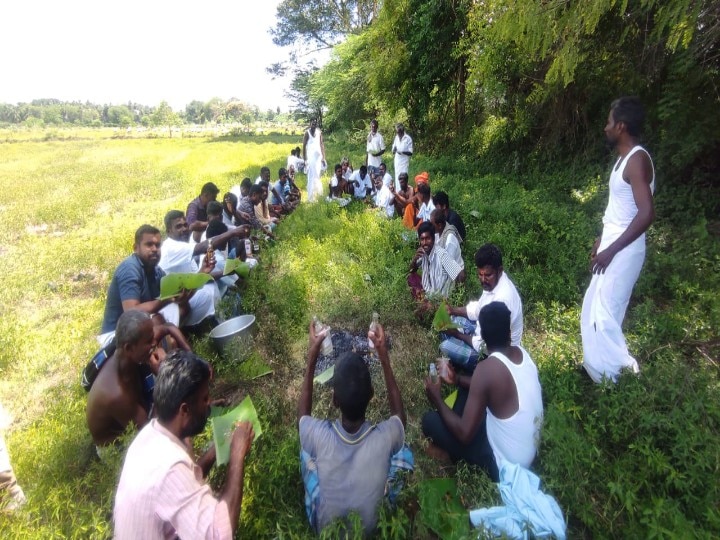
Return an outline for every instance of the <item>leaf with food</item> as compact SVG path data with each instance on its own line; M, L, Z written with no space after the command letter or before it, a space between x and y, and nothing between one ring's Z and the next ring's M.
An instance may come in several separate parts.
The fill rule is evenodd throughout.
M435 331L442 332L451 329L457 329L461 328L459 325L453 322L450 316L446 302L442 302L437 309L432 322L432 326Z
M256 410L249 395L244 400L229 412L220 416L211 417L212 432L216 450L216 461L218 465L226 464L229 460L231 439L237 422L244 421L251 421L253 428L255 441L261 436L262 430Z
M181 294L183 290L195 290L200 288L213 279L209 274L203 273L174 273L163 276L160 283L160 296L157 298L161 300L172 298Z
M248 264L239 259L228 259L225 264L223 275L227 275L233 272L238 273L236 274L242 278L247 278L250 272L250 268Z

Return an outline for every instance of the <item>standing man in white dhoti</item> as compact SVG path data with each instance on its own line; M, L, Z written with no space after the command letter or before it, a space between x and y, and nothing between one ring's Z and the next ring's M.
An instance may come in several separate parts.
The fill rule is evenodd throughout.
M655 175L652 161L647 151L637 144L644 119L644 108L637 97L622 97L612 103L605 131L608 144L617 151L619 157L612 170L609 183L609 201L603 219L603 230L601 238L595 241L591 254L590 269L593 275L582 304L581 329L585 369L596 383L606 378L615 382L622 369L628 368L637 373L639 369L637 362L629 353L621 327L632 290L641 270L645 255L645 233L654 219L653 195L655 186Z
M305 169L307 177L307 200L312 203L323 194L322 182L320 178L322 171L327 168L326 161L324 143L321 131L317 126L317 120L312 118L309 129L305 132L303 140L303 158L305 162Z
M399 179L400 173L409 173L409 168L410 158L414 151L413 142L411 137L405 131L404 124L398 123L396 126L396 135L393 142L392 151L394 155L394 168L395 188L396 192L401 190Z

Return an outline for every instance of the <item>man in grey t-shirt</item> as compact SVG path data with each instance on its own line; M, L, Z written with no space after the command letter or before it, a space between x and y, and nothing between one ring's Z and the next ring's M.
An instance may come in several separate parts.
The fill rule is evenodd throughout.
M413 456L404 444L405 415L401 396L390 365L383 328L378 324L375 330L368 333L380 360L387 388L391 418L374 426L365 420L366 410L373 393L369 369L361 357L354 353L347 352L336 362L333 380L333 403L340 409L341 418L334 421L310 417L312 406L313 378L321 344L328 330L316 334L311 323L307 370L303 383L298 409L298 422L301 450L301 467L306 493L305 501L308 518L313 529L318 533L335 518L343 518L354 510L360 515L365 533L370 534L375 528L377 521L377 508L387 490L391 500L398 493L394 478L399 469L413 470Z

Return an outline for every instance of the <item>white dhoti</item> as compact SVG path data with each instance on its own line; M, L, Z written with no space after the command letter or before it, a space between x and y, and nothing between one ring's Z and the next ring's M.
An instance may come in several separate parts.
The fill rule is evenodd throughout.
M322 198L323 192L323 188L321 179L322 169L322 157L320 154L311 157L308 161L306 169L307 179L307 184L306 189L308 202L314 202L320 198Z
M640 371L637 362L629 353L622 329L622 324L632 291L642 268L645 256L645 239L643 235L617 254L603 274L594 274L584 297L581 318L581 328L584 368L595 382L600 382L605 377L615 382L621 371L628 368L636 373ZM602 251L619 236L618 231L609 231L606 225L598 252Z
M219 300L220 296L217 285L213 282L210 282L201 288L195 291L189 301L189 312L183 320L182 323L183 326L192 326L200 323L206 318L215 314L215 303Z

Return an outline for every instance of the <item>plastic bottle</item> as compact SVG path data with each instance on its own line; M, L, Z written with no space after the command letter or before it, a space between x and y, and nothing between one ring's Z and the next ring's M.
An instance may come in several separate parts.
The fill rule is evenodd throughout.
M435 384L438 382L438 374L435 362L431 362L429 368L429 373L432 383Z
M377 312L373 312L372 319L372 321L369 327L369 331L371 332L375 332L378 324L379 324L379 316ZM375 347L373 342L372 339L368 338L368 346L371 351L374 351Z
M449 369L448 368L450 359L446 356L442 356L438 361L439 365L439 375L444 378L447 378L449 373Z
M318 334L327 328L327 334L322 343L321 350L321 354L325 356L330 356L333 352L333 346L330 331L330 327L322 324L319 320L317 316L313 316L313 322L316 334Z

